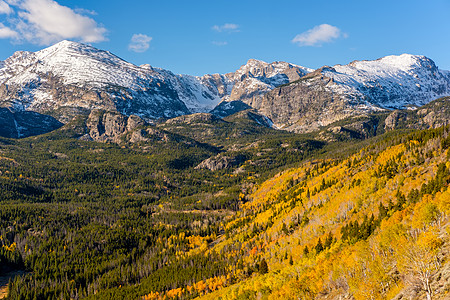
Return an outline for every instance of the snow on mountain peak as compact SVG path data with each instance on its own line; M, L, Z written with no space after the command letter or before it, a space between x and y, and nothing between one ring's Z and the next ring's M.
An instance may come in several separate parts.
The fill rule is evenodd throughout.
M401 55L393 55L370 61L354 61L347 65L336 65L332 68L322 68L321 73L326 76L333 79L333 84L329 86L333 91L344 94L353 99L358 99L363 102L368 101L373 104L388 108L402 108L409 104L422 105L441 96L450 95L450 88L447 76L437 68L434 62L425 56L406 54Z
M101 87L112 84L131 88L136 87L136 78L145 76L145 72L138 67L125 61L109 52L100 50L88 45L70 41L62 41L52 46L37 52L36 56L38 60L39 69L50 71L55 75L63 78L66 84L90 85L96 87Z
M386 56L382 58L378 59L378 61L388 65L402 69L417 67L431 67L435 66L433 61L427 57L420 55L403 54L399 55L394 55Z
M401 72L399 71L407 72L419 68L424 68L435 69L436 67L433 61L428 58L424 56L405 54L401 55L392 55L380 58L376 60L368 61L369 60L357 61L352 62L346 66L349 67L353 67L357 69L361 70L386 73L393 72ZM339 65L337 66L344 67Z
M255 59L249 59L246 64L241 66L235 73L235 75L240 77L243 75L251 77L264 77L269 78L284 73L290 69L296 69L300 71L303 75L314 70L300 66L299 66L285 62L281 62L277 61L276 62L268 63L264 61Z
M146 65L137 66L124 60L109 52L97 49L92 46L66 40L37 52L19 51L6 60L0 63L0 85L4 84L12 87L5 90L2 101L13 104L22 109L50 110L59 106L82 106L87 108L112 107L126 114L136 114L149 117L167 117L192 112L208 112L222 101L241 100L249 105L277 86L298 80L314 70L285 62L278 61L270 63L255 59L250 59L235 72L224 75L217 74L201 76L177 75L167 70ZM450 73L441 71L435 65L433 61L424 56L404 54L396 56L388 56L372 61L355 61L347 65L320 68L314 72L312 77L319 74L332 79L326 86L332 91L367 104L389 108L399 108L409 104L422 105L440 96L450 94Z

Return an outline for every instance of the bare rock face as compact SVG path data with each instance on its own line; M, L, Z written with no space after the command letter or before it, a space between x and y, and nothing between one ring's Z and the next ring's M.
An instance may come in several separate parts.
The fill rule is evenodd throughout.
M236 166L243 162L245 158L241 156L236 156L232 157L228 156L224 156L221 154L218 155L205 160L195 167L195 169L208 169L212 171L215 171L232 167Z
M144 129L133 130L129 138L129 142L131 143L148 142L152 141L163 142L168 142L172 140L171 136L167 133L166 132L155 129L155 128L148 127Z
M88 136L95 141L120 143L125 135L140 126L147 125L142 119L137 116L126 116L118 113L101 111L99 110L93 110L90 114L86 122L86 126L88 131ZM139 140L138 136L131 137L135 142Z
M313 70L284 62L278 62L268 63L254 59L250 59L247 63L234 73L227 74L235 83L228 100L226 101L241 101L251 106L256 101L268 92L272 90L276 87L299 79Z
M422 129L437 128L449 124L450 116L450 97L442 97L423 106L415 110L408 110L402 111L396 110L388 115L385 120L385 129L390 130L403 128Z
M449 102L446 107L440 107L432 109L431 108L427 108L422 111L423 115L419 122L420 123L422 124L424 128L436 128L449 124L450 120L450 98L447 98L447 102Z
M450 116L450 97L442 97L431 102L417 109L386 111L380 113L361 115L345 119L335 126L332 125L327 128L326 135L323 130L321 134L324 140L338 140L343 137L350 138L356 138L360 139L369 137L389 131L401 129L426 129L442 127L449 124Z
M447 123L441 118L440 119L438 113L437 113L433 111L428 112L423 118L423 122L426 124L431 128L437 128Z
M328 78L321 76L307 75L298 82L283 86L277 88L258 100L251 103L250 105L258 110L258 112L270 118L276 127L287 130L297 132L311 132L334 122L353 115L353 111L350 107L350 104L338 95L336 95L329 89L329 85L334 83Z
M170 119L166 121L166 124L174 125L177 124L183 124L190 125L196 123L204 123L223 122L221 119L212 114L208 113L197 113L195 114L185 115Z
M128 116L119 113L100 110L93 110L86 119L84 134L79 138L83 140L91 140L101 142L107 142L120 144L125 143L129 143L133 144L138 143L167 143L172 141L177 142L181 142L188 145L193 145L197 143L187 139L156 128L147 123L139 117L134 115Z
M402 111L396 110L395 110L386 117L384 127L386 131L393 130L399 127L400 123L405 122L407 119L407 113Z

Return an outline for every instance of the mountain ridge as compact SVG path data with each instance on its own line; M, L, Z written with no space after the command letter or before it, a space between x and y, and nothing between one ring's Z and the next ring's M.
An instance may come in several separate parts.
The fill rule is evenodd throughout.
M152 119L172 117L184 114L210 111L225 98L232 94L232 90L237 77L234 73L224 74L207 74L203 76L177 75L170 71L148 65L137 66L122 59L108 51L100 50L84 44L68 41L63 41L45 49L35 52L20 51L14 54L0 65L0 82L3 87L1 95L3 99L3 105L7 104L17 110L31 110L39 112L46 112L51 109L50 104L57 107L70 106L78 106L86 108L116 110L125 114L135 114ZM52 92L50 88L44 85L52 80L57 81L56 86L70 86L85 97L87 101L74 101L66 103L59 103L61 97ZM267 90L275 87L276 82L287 83L287 75L265 83L260 83ZM283 71L283 66L278 63L276 67L267 78L275 77ZM244 64L239 76L249 75L256 67L247 72ZM98 94L105 93L99 97L84 96L93 90ZM259 61L259 65L267 68L272 65ZM285 68L301 68L290 64L285 64ZM17 93L11 93L11 87L15 87ZM139 107L133 104L140 101ZM252 75L247 77L256 78Z
M251 105L271 119L277 127L297 132L310 132L332 123L350 116L361 115L379 111L395 109L414 109L440 97L450 95L450 78L447 71L442 71L438 69L432 60L424 56L405 54L399 56L390 56L371 61L354 61L348 65L324 66L287 85L280 86L265 95L255 103Z
M210 112L220 117L225 117L244 109L253 108L269 119L274 128L297 132L311 132L347 117L392 109L413 109L440 97L450 95L450 72L439 69L432 60L424 56L407 54L386 56L376 60L354 61L346 65L325 66L315 70L289 63L276 61L268 63L255 59L250 59L235 72L224 74L207 74L202 76L178 75L167 70L146 65L137 66L124 60L108 51L100 50L88 45L69 41L64 41L36 52L19 51L0 63L0 106L16 111L32 111L51 116L63 123L69 122L74 116L98 109L121 113L127 116L136 115L146 120L166 119L188 114Z

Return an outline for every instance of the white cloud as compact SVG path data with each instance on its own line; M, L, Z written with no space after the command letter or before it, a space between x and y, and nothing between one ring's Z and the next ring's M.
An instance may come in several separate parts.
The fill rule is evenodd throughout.
M213 41L212 44L216 46L226 46L228 43L229 42L223 41Z
M4 24L0 23L0 38L14 38L18 36L17 32L16 32L10 28L5 26Z
M347 34L343 34L340 29L334 26L327 24L321 24L307 31L300 34L296 35L292 41L300 46L320 46L324 43L327 43L342 36L345 38L347 37Z
M17 17L8 19L10 28L19 33L15 38L18 41L25 41L37 44L48 45L64 39L74 39L89 43L93 43L106 40L106 29L98 24L92 19L86 16L81 15L68 7L63 6L52 0L8 0L8 2L17 13Z
M131 41L128 47L130 51L141 53L147 51L150 45L150 43L152 39L153 38L149 36L144 34L134 34L131 39Z
M11 8L6 2L2 1L0 1L0 14L8 14L8 15L12 13L12 9Z
M227 24L219 25L215 25L211 28L214 30L218 32L239 32L239 25L230 23L225 23Z
M91 15L93 16L98 15L96 11L92 10L90 10L82 8L77 8L73 10L75 11L73 12L76 12L78 14L87 15Z

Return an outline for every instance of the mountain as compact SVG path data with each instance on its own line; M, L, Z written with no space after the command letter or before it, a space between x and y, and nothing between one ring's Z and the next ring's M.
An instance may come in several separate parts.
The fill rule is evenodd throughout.
M89 113L93 108L119 112L125 115L137 115L145 119L170 118L186 114L210 111L225 99L247 99L261 95L277 86L297 79L306 74L308 69L285 63L268 64L260 61L251 60L234 73L206 75L199 77L187 75L177 75L167 70L152 67L148 65L136 66L123 60L109 52L100 50L88 45L69 41L63 41L50 47L34 53L22 51L17 52L6 60L0 63L0 106L9 108L15 111L32 111L53 116L65 124L75 115Z
M230 78L235 83L232 92L227 100L231 101L240 100L252 105L253 100L257 99L262 95L270 91L280 85L295 81L314 70L284 62L279 62L267 63L259 60L251 59L234 73L227 74L227 77Z
M398 56L389 56L372 61L355 61L347 65L326 66L308 74L295 82L276 88L257 101L250 104L272 120L277 127L296 132L309 132L350 116L363 115L372 112L382 111L390 109L414 109L440 97L450 95L450 75L448 71L439 70L431 59L426 57L405 54Z
M92 110L98 109L122 114L126 116L136 115L146 121L171 118L189 114L210 112L218 117L223 118L243 110L252 109L264 117L264 123L276 128L296 132L311 132L348 117L364 116L370 113L395 109L413 109L440 97L450 95L450 72L438 69L432 60L426 57L406 54L398 56L388 56L372 61L355 61L347 65L327 66L314 70L285 62L267 63L259 60L251 59L236 71L225 74L209 74L202 76L178 75L166 70L148 65L136 66L110 53L87 45L69 41L64 41L35 53L20 51L0 63L0 106L19 116L19 112L32 112L44 115L39 119L45 119L49 115L65 125L76 115L89 115ZM22 137L54 130L57 123L48 121L39 125L27 123L11 123L11 116L2 120L17 133L0 133L4 136ZM27 127L42 128L38 132Z
M134 114L149 118L178 116L189 112L186 106L177 96L171 85L159 73L149 69L138 67L127 62L108 52L99 50L87 45L67 41L63 41L55 45L35 53L29 52L18 52L3 62L0 71L0 93L1 105L9 107L17 111L35 111L41 113L51 114L57 112L55 117L65 123L82 108L89 110L96 108L120 112L127 115Z

